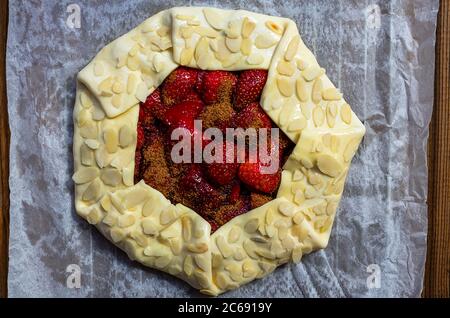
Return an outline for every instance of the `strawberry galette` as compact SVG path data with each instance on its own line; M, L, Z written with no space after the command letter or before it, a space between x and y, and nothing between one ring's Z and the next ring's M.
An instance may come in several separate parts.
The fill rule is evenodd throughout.
M302 41L293 20L248 12L197 7L179 7L160 12L108 45L78 74L77 93L74 114L75 211L133 259L147 266L162 270L180 278L209 295L217 295L269 274L279 265L290 261L299 262L304 254L326 247L351 160L365 132L364 127Z

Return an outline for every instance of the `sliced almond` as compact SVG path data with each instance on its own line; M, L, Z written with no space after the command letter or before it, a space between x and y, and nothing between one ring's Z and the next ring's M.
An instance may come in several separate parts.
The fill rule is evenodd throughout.
M181 218L182 226L182 236L184 241L188 241L191 239L192 235L192 224L191 220L188 216L184 216Z
M100 201L100 204L103 210L110 213L112 205L111 202L109 195L105 195L105 197L104 195Z
M148 199L149 199L149 194L147 190L145 189L140 188L136 188L127 193L124 200L124 204L127 209L131 209L141 204Z
M132 71L137 71L139 69L140 65L140 61L138 57L139 56L129 56L128 55L126 64L128 68Z
M196 20L191 20L187 21L187 24L191 26L198 26L200 25L200 21Z
M289 62L283 61L279 61L278 65L277 66L277 70L280 75L291 76L294 74L295 70L295 68L293 64Z
M78 184L84 184L90 182L99 176L99 172L98 168L94 167L88 167L84 168L85 167L81 168L75 172L72 178L75 183Z
M101 82L99 83L98 90L101 96L112 96L111 89L112 89L113 81L113 77L108 77Z
M155 223L149 218L145 218L141 220L141 225L144 233L148 235L156 236L158 233L157 227Z
M83 193L82 198L83 201L95 201L101 197L102 193L102 184L99 179L94 179L89 185Z
M324 121L324 113L321 107L319 106L315 106L313 110L313 120L316 127L319 127L323 125Z
M93 151L85 144L82 144L80 148L80 155L81 163L86 166L92 166L94 163L95 162L94 155Z
M306 127L307 123L306 119L302 117L297 119L296 119L289 123L288 127L288 131L293 132L297 132L302 130Z
M343 157L345 162L349 162L356 152L358 146L360 141L359 138L354 138L347 144L345 150L344 148Z
M300 225L304 220L305 219L303 214L300 210L300 212L298 212L294 215L293 220L294 223Z
M259 258L255 251L257 247L256 246L252 241L247 239L247 240L244 241L243 246L243 247L245 251L250 257L254 259L258 259Z
M80 96L80 100L81 104L84 108L91 108L93 105L93 103L91 99L86 93L82 92L81 92L79 96Z
M106 129L104 132L104 138L106 150L109 152L107 153L113 153L117 152L118 148L118 135L116 131L110 128L111 129Z
M157 258L154 264L156 265L154 266L160 269L165 268L170 264L170 263L173 257L171 254L166 254L168 255L162 256Z
M196 28L187 26L182 26L180 29L180 34L183 39L190 39L192 36Z
M346 123L346 124L350 124L351 123L352 115L351 109L349 105L346 102L341 108L340 114L341 116L342 121Z
M296 90L297 96L301 102L307 102L308 100L308 93L306 88L306 84L305 80L301 77L299 77L296 82Z
M99 208L94 207L89 213L86 218L87 222L93 225L97 224L102 220L103 216L103 214L97 209Z
M228 68L234 65L238 62L240 58L240 54L230 54L227 58L222 61L221 60L223 68Z
M111 101L112 105L116 108L120 108L122 104L122 95L114 95L113 97L112 95Z
M285 77L280 77L278 78L277 79L277 86L280 92L283 96L288 97L292 96L292 95L294 91L294 86L292 82L289 78Z
M208 51L209 47L209 41L207 37L202 37L197 43L195 50L194 55L195 60L198 61L201 54L203 54Z
M240 51L241 47L242 39L238 37L238 38L233 39L233 38L226 37L225 39L225 43L227 47L232 53L236 53Z
M105 118L105 114L101 107L94 107L93 110L92 115L92 119L96 121L100 121L104 119Z
M301 71L303 71L307 69L308 68L308 64L305 60L301 59L297 59L296 62L297 68Z
M189 65L193 57L194 53L194 49L192 48L183 48L181 52L180 59L180 64L183 65Z
M221 62L225 61L229 56L231 53L228 49L225 43L225 38L219 38L217 42L217 51L215 51L215 58Z
M159 28L158 28L156 32L160 37L164 37L168 35L170 30L170 28L166 26L165 27L164 25Z
M204 15L206 20L210 26L217 30L221 30L225 28L226 21L224 19L223 14L221 14L218 10L210 8L205 8L203 9L203 13Z
M296 264L298 264L301 260L303 255L301 247L296 247L298 248L293 249L292 254L292 261Z
M254 218L250 220L245 224L244 228L246 232L251 234L256 232L256 231L258 228L259 224L259 220L256 218Z
M342 98L342 94L340 93L338 89L334 88L328 88L324 90L323 89L322 96L324 100L339 100Z
M297 52L300 41L300 37L299 35L295 35L291 40L286 50L285 54L284 58L285 56L286 61L290 61L293 60L294 57Z
M251 65L259 65L263 63L264 61L264 56L260 54L256 53L249 55L248 58L246 60L247 63Z
M175 206L171 205L170 205L161 212L160 217L160 222L162 225L166 225L170 223L174 220L176 219L177 215L178 214Z
M119 131L119 142L120 146L124 148L128 146L132 143L134 139L134 135L131 129L128 125L125 125L121 127Z
M252 44L253 46L252 40L248 38L243 38L241 42L241 46L240 48L241 52L244 56L248 56L251 54L252 48Z
M102 222L110 227L112 227L116 225L118 220L117 216L116 216L109 214L103 218Z
M224 258L227 258L233 255L233 251L227 243L225 239L222 235L218 235L216 239L216 244L220 252Z
M204 253L208 251L208 245L205 243L197 243L195 244L189 244L186 246L189 251L193 253Z
M267 34L261 34L257 36L255 40L255 46L260 49L265 49L269 48L273 46L277 43L277 39L276 39L271 36Z
M144 82L141 82L137 87L135 94L135 96L139 101L144 102L149 94L149 92L148 88Z
M122 229L116 228L112 228L110 231L110 235L113 242L116 243L120 242L121 241L125 238L126 234Z
M331 177L336 177L341 174L342 170L342 166L340 164L335 158L329 155L325 154L320 154L317 158L317 166L321 172Z
M311 93L312 101L316 104L317 104L322 100L322 96L323 84L321 79L319 78L317 78L314 82L312 89L312 95Z
M191 276L194 270L193 259L191 255L187 255L184 260L183 266L183 270L184 272L187 276Z
M310 66L302 72L302 75L306 81L312 81L324 74L325 74L325 70L324 69L317 66Z
M279 25L276 23L272 21L266 21L265 24L266 27L273 32L279 35L282 35L283 31L283 28Z
M247 17L245 17L243 21L242 26L241 34L244 39L247 38L249 38L251 34L254 30L256 26L256 24Z
M282 215L290 217L294 215L295 209L293 205L291 203L287 202L282 202L284 203L279 204L278 209Z
M118 223L119 227L124 228L131 226L135 223L136 219L134 215L128 214L127 215L123 215L119 217Z
M234 226L230 229L230 230L228 234L228 241L230 244L233 243L237 242L239 239L241 234L241 230L238 227Z
M122 180L122 176L119 170L118 170L114 168L105 168L101 170L101 175L100 177L104 184L115 187L116 186L120 184Z
M122 82L118 80L119 81L115 81L112 86L112 90L115 94L119 94L123 92L124 88L123 84Z
M217 38L219 35L220 34L216 31L210 28L199 26L198 26L194 28L194 32L200 35L201 36L205 36L212 39Z
M134 74L130 74L128 77L127 84L127 93L129 94L133 94L135 90L137 82L137 78Z
M195 255L194 258L195 264L202 270L206 272L208 271L210 267L210 263L208 261L207 257L204 255Z

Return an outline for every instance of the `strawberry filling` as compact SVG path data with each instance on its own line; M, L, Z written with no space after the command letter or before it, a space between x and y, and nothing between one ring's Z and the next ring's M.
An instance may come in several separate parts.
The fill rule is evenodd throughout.
M275 147L279 157L277 164L271 172L263 171L269 164L252 155L255 149L249 146L249 140L245 141L244 149L237 147L236 142L227 140L215 148L213 153L223 160L219 162L192 161L185 163L175 163L171 155L172 147L179 141L170 139L172 132L178 128L184 128L187 134L195 138L200 136L201 149L206 149L213 142L202 135L206 128L218 128L224 133L229 128L256 129L267 128L269 132L268 149L274 148L269 129L277 127L259 105L260 96L267 79L267 70L250 70L238 72L218 71L203 71L180 66L171 73L161 85L148 96L145 102L140 105L135 163L135 182L142 180L159 191L175 204L181 203L193 209L209 222L213 232L222 225L237 216L262 205L275 198L281 179L281 168L293 148L293 143L279 130L279 147ZM197 120L201 120L203 125L200 131L193 123ZM222 151L216 154L217 148Z

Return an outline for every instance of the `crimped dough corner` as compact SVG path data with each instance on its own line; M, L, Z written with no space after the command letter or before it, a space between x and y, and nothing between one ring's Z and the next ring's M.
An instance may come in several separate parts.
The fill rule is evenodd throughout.
M290 261L299 262L304 255L327 246L337 207L342 194L350 163L365 132L364 126L352 111L340 92L331 82L301 38L294 22L288 19L258 14L246 11L195 7L177 7L159 13L151 17L134 29L104 47L97 55L78 75L76 99L74 110L74 134L73 147L74 161L75 203L77 213L99 229L101 233L128 254L130 258L150 267L160 269L184 280L205 294L217 295L269 274L279 265ZM180 204L174 205L159 192L143 182L134 185L134 162L139 104L179 65L208 70L223 70L268 69L268 79L261 98L262 108L296 145L283 169L281 184L275 200L233 219L211 235L209 224L194 211Z

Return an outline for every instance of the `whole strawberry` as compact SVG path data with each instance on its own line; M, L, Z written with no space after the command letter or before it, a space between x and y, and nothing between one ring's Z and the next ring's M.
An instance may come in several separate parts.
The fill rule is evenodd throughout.
M208 176L215 182L220 185L226 185L233 181L236 175L238 168L238 164L235 159L236 159L235 147L234 143L228 142L224 142L222 146L223 148L222 154L222 158L221 162L215 162L207 164L206 168ZM229 157L229 159L226 158Z
M202 99L206 104L210 104L220 102L229 102L234 91L237 79L233 73L225 71L209 71L202 76Z
M281 178L281 170L278 168L275 174L264 174L261 168L264 165L260 162L253 163L247 162L240 165L238 175L240 180L245 184L252 189L266 193L270 194L274 192L277 188L280 182Z
M253 102L259 101L261 94L266 82L267 78L267 70L245 70L240 73L236 87L235 104L236 109L240 110L249 104Z
M190 68L184 67L179 67L170 74L165 80L162 85L162 100L165 105L170 106L174 105L183 100L188 93L193 90L196 84L197 80L197 76L198 70Z

